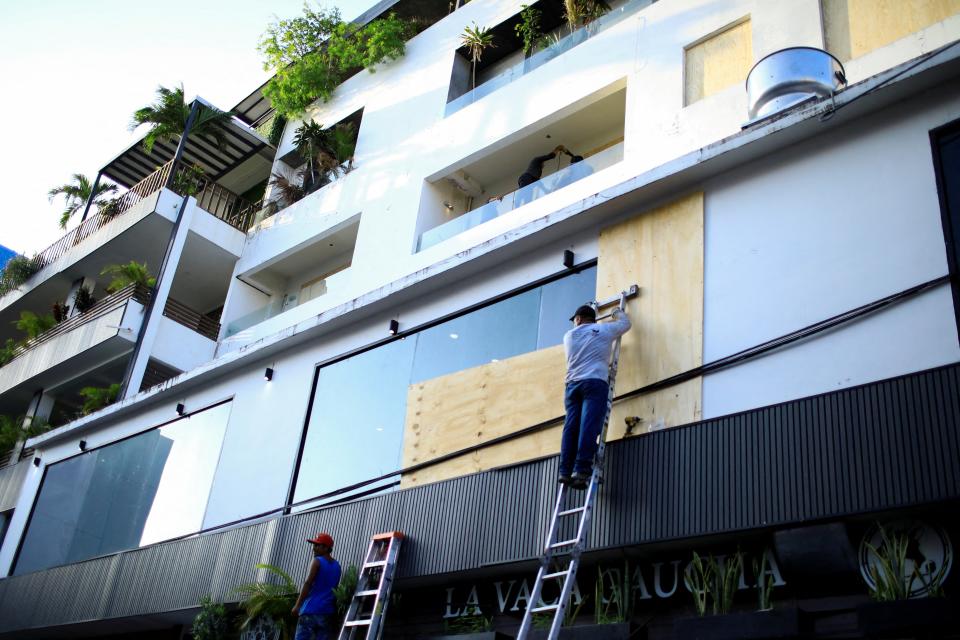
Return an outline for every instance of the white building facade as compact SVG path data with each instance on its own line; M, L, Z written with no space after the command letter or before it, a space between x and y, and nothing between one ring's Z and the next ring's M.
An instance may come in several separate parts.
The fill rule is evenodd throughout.
M133 297L0 367L0 404L28 415L45 401L33 388L56 388L124 355L139 365L139 381L115 403L27 441L28 453L1 470L0 637L108 637L127 631L179 638L204 594L233 603L232 588L258 577L255 562L276 562L300 578L308 559L297 535L330 529L342 562L356 562L371 533L403 528L410 542L396 588L409 598L386 637L429 637L479 609L499 631L515 632L523 607L504 595L505 584L532 572L553 488L563 394L562 335L576 306L637 284L610 430L611 472L591 543L593 572L626 557L638 573L631 623L652 638L679 638L693 599L652 568L684 566L692 549L772 555L784 608L809 606L807 637L829 637L831 627L867 634L862 622L830 618L868 599L866 586L829 578L856 574L856 548L874 521L911 522L944 543L938 565L945 566L960 493L956 249L960 113L960 4L953 2L628 0L579 30L557 22L552 44L528 55L504 38L479 67L473 90L458 36L473 23L509 34L522 6L511 0L473 0L412 37L401 59L351 77L303 117L325 125L358 121L352 168L290 206L274 206L231 226L199 197L161 190L99 232L105 237L76 247L0 301L0 315L40 305L74 264L103 264L132 234L174 260L152 296L191 299L199 317L219 313L219 331L203 337L155 309L155 321ZM750 123L745 82L754 63L792 46L827 50L843 65L841 88ZM299 168L290 121L278 146L251 151L257 166L234 165L233 194L276 173L294 178ZM561 144L585 159L572 165L564 154L545 161L541 180L518 190L517 179L531 161ZM802 561L822 540L847 542L852 552L816 572ZM167 373L153 387L141 382L152 358ZM539 3L548 18L563 3ZM70 595L80 584L101 596Z

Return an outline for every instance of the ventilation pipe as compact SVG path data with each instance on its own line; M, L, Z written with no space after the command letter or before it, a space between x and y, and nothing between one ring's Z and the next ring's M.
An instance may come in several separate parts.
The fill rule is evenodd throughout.
M767 55L755 64L748 75L746 82L749 121L745 126L749 126L786 110L808 100L831 96L846 84L843 65L833 56L825 51L811 47L790 47Z

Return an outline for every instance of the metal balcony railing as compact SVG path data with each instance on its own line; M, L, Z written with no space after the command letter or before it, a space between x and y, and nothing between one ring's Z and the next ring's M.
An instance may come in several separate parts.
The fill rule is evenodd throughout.
M216 341L218 337L220 329L220 323L178 301L168 298L163 313L164 316L204 336L211 340Z
M120 196L109 206L90 217L33 258L33 264L36 272L55 261L72 248L165 186L168 180L173 161L171 160ZM236 194L218 184L201 179L197 184L199 189L195 196L199 206L221 220L244 232L248 229L258 207L249 203ZM178 176L184 176L182 167Z
M13 356L5 365L11 362L39 345L104 315L122 306L132 299L142 304L146 304L150 296L150 290L134 283L109 295L96 303L88 309L58 324L35 338L26 341L15 348L13 352Z

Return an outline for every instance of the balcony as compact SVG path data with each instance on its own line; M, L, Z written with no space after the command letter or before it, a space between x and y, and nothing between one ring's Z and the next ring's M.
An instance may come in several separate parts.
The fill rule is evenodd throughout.
M444 116L449 116L476 102L560 56L564 53L595 37L652 4L653 0L631 0L614 8L608 13L565 36L561 37L549 46L495 74L482 79L477 87L450 100L445 107ZM470 73L469 65L461 65L455 67L455 73ZM463 84L454 78L451 85Z
M621 142L590 156L577 164L572 164L525 187L496 198L482 206L425 232L420 237L417 250L421 251L453 237L467 230L506 214L522 206L618 163L623 160L624 146Z
M417 229L416 251L423 251L487 222L492 221L567 187L572 199L584 188L599 188L593 178L624 160L625 148L626 87L624 79L619 79L536 123L522 136L513 136L492 144L489 151L481 151L469 158L447 167L428 178L421 198ZM550 153L559 144L569 150L569 155L563 152L541 163L539 181L518 188L518 178L529 170L536 177L535 169L529 167L532 160ZM533 206L538 210L562 205L554 198L551 203ZM588 182L588 187L572 187L580 181ZM573 163L573 153L582 156L582 160Z

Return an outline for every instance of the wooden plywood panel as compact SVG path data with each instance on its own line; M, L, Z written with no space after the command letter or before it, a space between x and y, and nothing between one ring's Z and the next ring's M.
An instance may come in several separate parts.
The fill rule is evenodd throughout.
M616 384L616 393L621 394L693 368L702 364L703 317L703 193L697 193L603 230L600 235L597 292L598 298L610 297L634 282L641 287L641 295L627 303L633 327L622 339L620 368ZM617 404L612 415L608 439L623 437L626 416L644 417L641 433L660 420L668 427L701 419L701 378Z
M563 414L565 360L562 344L550 348L487 364L411 385L408 390L403 456L403 467L412 465L499 437ZM403 476L402 486L411 486L462 475L559 452L559 429L553 429L494 446Z
M745 82L748 73L753 63L751 22L746 20L685 49L684 86L684 104L688 105L714 94L732 85Z
M826 49L843 61L856 58L945 19L960 12L960 0L821 0Z

